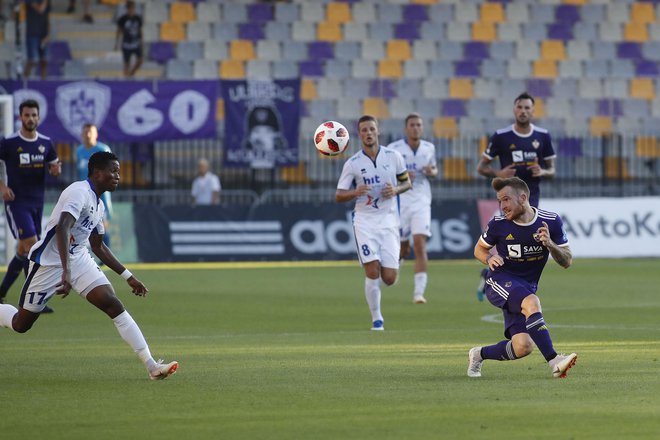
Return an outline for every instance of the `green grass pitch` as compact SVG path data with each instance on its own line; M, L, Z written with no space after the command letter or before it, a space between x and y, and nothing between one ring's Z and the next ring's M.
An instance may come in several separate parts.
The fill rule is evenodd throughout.
M356 263L256 265L134 266L130 268L152 291L147 299L133 297L119 276L109 275L123 301L144 332L154 355L181 362L178 373L164 381L150 381L141 363L120 338L110 320L76 295L50 301L56 314L42 317L28 334L22 336L0 328L0 439L17 439L545 439L660 439L660 269L658 259L578 260L566 271L550 261L538 289L557 351L578 351L578 363L564 380L553 379L538 350L520 361L485 363L481 379L466 378L468 348L502 340L498 309L476 300L475 290L480 266L475 261L441 261L429 263L428 305L412 305L412 261L405 262L399 284L382 292L386 332L370 332L370 316L363 295L363 271ZM16 304L19 289L16 285L8 298Z

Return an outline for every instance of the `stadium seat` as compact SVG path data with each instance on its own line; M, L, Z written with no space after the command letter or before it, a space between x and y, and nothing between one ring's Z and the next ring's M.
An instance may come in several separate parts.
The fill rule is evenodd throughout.
M630 5L630 21L633 23L644 24L653 23L656 19L656 12L653 3L645 3L637 2Z
M626 22L630 20L629 9L627 2L609 2L606 6L606 21L613 23L622 23Z
M533 66L533 76L537 78L556 78L558 75L557 68L557 64L555 61L547 60L535 60Z
M352 66L350 61L345 60L341 59L341 60L336 59L326 63L325 68L325 73L327 78L344 79L350 77L351 73Z
M152 1L145 3L144 10L144 15L143 13L145 23L154 23L159 24L165 22L169 20L168 5L164 2Z
M222 2L222 23L219 24L230 23L235 23L233 24L248 22L247 10L246 5L238 2Z
M368 39L368 29L366 25L362 23L345 23L343 26L344 39L343 37L344 42L358 43L364 41Z
M315 82L311 79L307 78L303 78L301 82L300 97L302 100L307 101L314 100L318 98L318 94Z
M368 37L370 40L377 41L383 43L393 39L394 37L393 27L390 25L383 25L380 23L371 23L367 25L368 33Z
M297 3L292 3L276 2L275 5L274 16L274 20L281 23L291 23L295 21L299 20L299 9Z
M507 65L505 61L496 59L487 59L482 62L481 67L481 71L482 75L486 78L495 79L502 79L506 78L507 74ZM475 92L477 96L481 96L480 94Z
M628 168L627 158L613 157L605 157L605 176L610 179L618 180L620 179L627 180L631 178Z
M197 20L201 23L217 23L221 21L220 5L212 2L198 2L196 8L196 12Z
M651 100L655 98L655 87L652 79L648 78L636 78L630 80L630 91L629 93L630 97L634 98Z
M305 77L323 77L325 74L324 64L320 62L307 60L304 60L298 63L299 67L299 72L298 76Z
M474 95L473 91L472 82L470 79L458 79L454 78L449 80L449 96L453 98L466 99L471 99Z
M492 99L499 96L500 90L498 81L494 80L495 78L482 69L485 78L476 78L473 85L475 97L476 96L480 98L486 98L492 105ZM485 115L479 115L479 117L486 117L492 115L492 111L488 111ZM475 117L478 115L472 114L469 116ZM470 99L469 103L475 101Z
M559 67L558 76L561 78L581 78L584 74L581 61L574 59L567 59L569 60L559 61Z
M446 35L445 39L450 42L464 42L472 40L472 31L470 23L455 22L451 22L447 24Z
M516 44L516 59L524 61L533 61L539 59L540 57L539 45L537 43L524 41L524 42L521 41Z
M376 7L376 3L362 2L353 3L352 12L352 16L353 22L363 24L373 22L374 18L377 14Z
M613 130L612 123L612 118L608 116L596 116L590 119L590 133L594 136L600 136L607 135L611 134Z
M360 100L356 99L349 98L345 98L337 101L337 114L340 119L357 119L364 114L363 111L363 106Z
M421 36L421 30L418 22L412 22L410 23L399 23L394 25L394 39L409 40L418 40Z
M307 185L311 183L311 181L307 175L305 162L299 162L298 165L292 166L285 166L280 169L281 177L284 182L291 184L300 184Z
M343 23L350 22L352 19L350 5L347 3L332 2L327 4L326 9L326 22Z
M487 22L476 22L472 24L471 31L472 41L491 42L496 41L497 35L495 23Z
M238 26L234 23L212 23L212 39L219 41L228 42L238 38Z
M336 22L320 22L317 26L317 39L320 41L326 41L335 42L343 40L342 28L341 24Z
M363 60L379 60L385 58L385 51L384 44L378 41L367 40L361 43L361 54L360 58Z
M244 62L240 60L232 59L228 59L221 61L219 69L219 74L220 78L225 79L243 79L246 77L245 66Z
M467 169L467 159L461 158L448 157L442 159L442 167L443 175L444 179L452 181L466 181L471 179L471 176Z
M246 61L245 66L245 72L246 78L251 79L266 80L270 80L272 75L271 62L264 60L255 59Z
M529 12L529 8L527 3L517 2L506 2L504 14L507 23L514 24L527 23L530 19Z
M657 137L653 136L638 136L635 141L635 151L637 156L643 158L656 158L660 157L660 145Z
M170 5L170 21L178 23L186 23L196 21L196 15L194 7L192 3L186 2L175 2Z
M432 60L437 58L438 54L437 45L435 41L417 40L413 42L412 53L413 51L413 58L416 60L427 61Z
M396 119L401 120L405 119L408 115L416 111L414 104L412 99L406 98L395 98L390 101L389 106L391 117Z
M649 35L648 28L646 24L634 23L626 23L624 29L624 41L644 42L649 41Z
M404 62L403 67L403 78L412 79L422 79L428 77L428 65L426 61L420 60L409 60Z
M283 59L289 61L301 61L306 59L307 55L307 44L303 42L295 41L289 41L282 44Z
M272 64L272 74L274 79L288 79L293 78L298 76L298 67L297 63L292 62L288 60L282 60L278 61L274 61Z
M260 40L256 42L256 58L260 60L276 61L282 58L282 49L281 51L282 44L280 41L267 39L269 40Z
M184 24L180 22L163 22L160 26L160 40L162 41L177 42L184 41L186 37Z
M484 23L499 23L505 21L504 10L502 4L498 3L482 3L480 6L480 21Z
M479 21L479 16L477 7L478 5L472 2L459 2L454 5L454 18L456 22L465 23L473 23Z
M273 5L268 3L257 3L250 3L247 8L247 14L248 18L251 22L255 22L262 23L273 20L274 14Z
M411 48L409 42L405 40L392 40L387 42L386 53L386 57L390 60L403 61L411 59Z
M360 59L351 61L352 67L352 76L356 78L366 78L370 79L376 77L376 66L374 61L369 60Z
M295 41L302 42L308 42L317 40L317 27L315 23L309 22L296 22L291 25L291 39Z
M183 60L192 61L203 58L203 44L199 42L183 41L177 44L176 51L177 58Z
M251 60L256 58L253 42L249 40L235 40L230 42L229 51L229 58L233 60L237 60L242 61Z
M388 24L399 23L403 21L402 10L401 5L385 3L386 2L379 2L378 5L378 17L377 21L380 27L384 24ZM372 16L372 22L374 21Z
M420 37L422 40L426 40L435 42L439 42L445 39L445 34L446 24L442 23L425 22L421 24L420 33Z
M467 116L467 112L465 102L464 100L456 99L446 99L441 102L441 112L442 116L458 118Z
M316 84L318 98L323 99L337 99L343 95L343 87L341 81L337 79L326 78L318 78Z
M288 42L292 39L291 23L281 22L272 21L265 23L264 28L265 39L271 40L284 41Z
M193 61L193 77L196 79L213 79L218 78L218 65L217 61L213 60L205 59L198 59Z
M378 62L378 77L383 78L401 78L403 75L403 71L402 66L400 61L393 60L389 60L385 59Z
M420 4L411 3L403 5L402 14L402 21L406 22L415 23L423 22L429 20L428 8Z
M192 78L193 72L192 62L186 60L172 59L167 62L166 67L166 79L175 79L179 80Z
M622 25L618 23L608 22L598 24L598 34L601 41L608 42L617 42L623 39Z
M457 137L459 133L457 123L455 118L451 117L435 117L433 120L433 133L434 137L439 138L453 138Z
M191 22L186 24L186 39L189 41L194 41L201 42L207 40L211 38L211 26L209 23L201 22Z
M532 76L532 69L531 65L529 61L516 59L512 59L508 62L507 71L508 77L511 79L523 79L528 78Z
M541 43L541 50L540 55L542 60L560 61L566 59L566 54L564 45L562 41L554 40L546 40Z
M263 24L256 22L251 23L242 23L238 24L238 38L244 40L249 40L253 41L260 40L265 38L265 28Z
M520 25L514 23L505 23L497 23L497 41L502 42L514 42L519 41L522 37L522 31Z

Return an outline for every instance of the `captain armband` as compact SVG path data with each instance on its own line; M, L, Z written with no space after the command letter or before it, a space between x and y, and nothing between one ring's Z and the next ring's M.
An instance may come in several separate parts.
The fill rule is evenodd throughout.
M404 172L398 175L397 176L397 180L400 182L404 182L409 179L408 172L409 171L404 171Z

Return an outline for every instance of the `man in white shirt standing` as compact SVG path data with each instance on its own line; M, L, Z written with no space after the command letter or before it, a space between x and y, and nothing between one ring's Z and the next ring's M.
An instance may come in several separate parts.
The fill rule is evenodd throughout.
M215 205L219 203L221 186L219 177L213 173L209 171L209 163L207 159L201 158L198 162L198 176L194 179L191 192L195 205Z
M377 120L373 116L365 115L358 120L358 130L362 145L362 149L346 161L337 185L336 202L343 203L355 200L353 222L358 258L365 271L365 294L372 316L372 330L384 331L384 321L380 308L381 297L380 282L388 286L394 284L398 275L400 246L399 219L396 196L410 189L411 185L403 158L397 151L379 145Z
M429 179L434 177L438 174L435 145L422 139L424 129L422 117L417 113L412 113L405 118L405 130L406 138L391 143L388 147L397 151L403 156L413 188L400 196L401 236L401 259L407 257L410 252L410 239L412 235L415 258L415 268L413 302L417 304L425 304L426 300L424 296L427 284L427 256L426 243L431 234L431 188Z

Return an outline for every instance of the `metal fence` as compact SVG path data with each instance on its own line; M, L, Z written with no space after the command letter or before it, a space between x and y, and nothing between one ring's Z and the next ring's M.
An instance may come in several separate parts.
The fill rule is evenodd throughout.
M111 146L120 159L122 167L122 182L115 196L117 200L158 204L178 204L191 202L189 191L196 172L198 158L205 157L210 161L212 170L221 177L222 185L222 202L227 203L250 204L257 202L322 202L334 199L334 189L344 161L319 157L307 136L301 137L299 147L299 166L268 170L240 169L225 167L223 163L223 144L220 139L203 141L174 141L137 144L115 144ZM543 181L542 190L545 197L649 196L660 194L660 149L658 138L635 133L625 134L620 133L596 137L584 134L561 135L554 138L557 155L557 174L554 179ZM457 137L432 139L436 146L439 174L433 185L434 198L440 200L486 198L492 196L488 180L477 174L476 167L489 137L483 134L463 134ZM54 200L62 187L77 179L72 146L68 144L58 144L58 154L64 161L63 174L57 182L52 182L47 199ZM383 145L394 139L395 135L385 135L380 138ZM354 142L346 157L358 150L358 143Z

